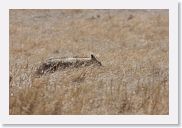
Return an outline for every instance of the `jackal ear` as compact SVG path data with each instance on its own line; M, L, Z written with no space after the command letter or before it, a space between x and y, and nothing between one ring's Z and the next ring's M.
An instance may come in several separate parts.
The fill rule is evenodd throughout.
M95 56L92 54L91 53L91 58L92 60L96 60Z

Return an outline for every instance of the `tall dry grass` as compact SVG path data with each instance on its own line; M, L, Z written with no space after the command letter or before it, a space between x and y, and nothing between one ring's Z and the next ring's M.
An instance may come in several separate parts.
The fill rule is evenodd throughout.
M168 56L169 50L168 46L169 40L169 29L168 10L10 10L10 75L12 78L10 82L10 104L9 106L10 114L56 114L54 115L63 114L100 114L129 114L133 115L140 114L169 114L169 103L168 99L169 95L168 74ZM45 59L52 57L90 56L92 52L102 63L103 67L86 67L73 69L69 69L38 77L34 75L37 66Z

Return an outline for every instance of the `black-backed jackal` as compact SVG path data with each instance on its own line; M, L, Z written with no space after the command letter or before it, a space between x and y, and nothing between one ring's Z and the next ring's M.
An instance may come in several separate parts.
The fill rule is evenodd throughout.
M93 65L94 66L102 66L101 61L100 63L92 53L91 56L92 57L78 58L80 57L66 58L53 58L49 59L44 62L37 68L36 73L37 75L41 75L49 73L52 73L60 69L72 68L76 68L89 66Z

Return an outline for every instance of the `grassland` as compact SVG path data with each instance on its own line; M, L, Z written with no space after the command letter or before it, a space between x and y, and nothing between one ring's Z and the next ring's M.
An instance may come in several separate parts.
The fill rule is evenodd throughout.
M169 95L168 74L169 34L169 23L168 10L10 10L10 22L9 26L10 40L10 45L9 49L10 55L10 86L9 95L10 99L9 103L9 113L13 115L42 114L60 115L64 114L69 115L77 115L100 114L98 115L112 114L116 115L120 114L125 115L148 114L152 115L154 114L161 115L169 113L169 104L168 99ZM71 69L60 71L40 77L35 77L34 72L41 62L50 57L73 57L71 56L89 57L92 52L102 64L102 67L87 67Z

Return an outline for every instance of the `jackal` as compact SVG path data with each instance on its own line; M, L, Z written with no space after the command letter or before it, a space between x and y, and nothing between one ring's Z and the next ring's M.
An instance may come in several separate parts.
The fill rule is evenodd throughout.
M89 66L93 65L94 66L102 66L101 61L100 63L92 53L91 56L92 57L81 58L77 57L69 58L53 58L49 59L44 62L37 68L36 73L37 75L41 75L49 73L53 73L58 70L62 69L71 68L76 68Z

